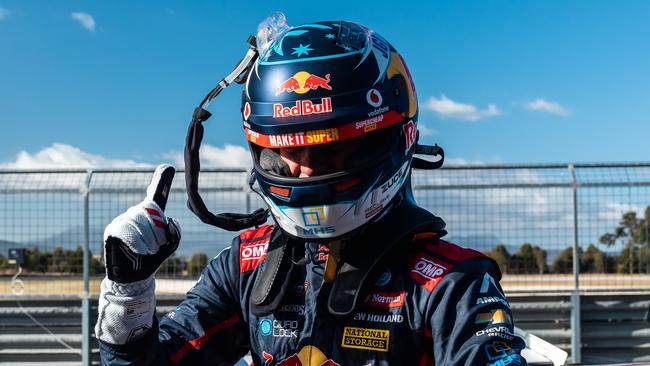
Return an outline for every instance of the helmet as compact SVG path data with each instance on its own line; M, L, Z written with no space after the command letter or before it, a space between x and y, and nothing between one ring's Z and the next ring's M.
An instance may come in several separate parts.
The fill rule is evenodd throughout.
M346 237L388 212L400 191L409 184L410 170L416 143L418 106L415 88L405 62L392 45L377 33L359 24L347 21L320 21L286 29L262 50L248 77L242 100L243 125L253 158L254 170L261 193L279 227L290 236L307 240L332 240ZM308 177L294 177L283 157L294 152L307 152L326 167Z

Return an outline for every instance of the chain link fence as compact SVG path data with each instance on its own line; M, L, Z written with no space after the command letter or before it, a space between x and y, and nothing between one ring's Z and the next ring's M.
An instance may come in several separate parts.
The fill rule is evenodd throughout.
M453 166L434 171L414 171L412 182L416 201L446 221L449 240L487 253L499 263L504 274L503 284L506 292L567 292L578 288L582 291L623 291L650 290L650 163L626 164ZM83 269L84 245L88 245L88 292L97 295L103 273L102 244L103 228L113 218L143 198L152 170L132 170L0 171L0 293L8 295L78 295L84 292ZM175 179L166 212L181 223L183 238L178 253L164 264L157 276L159 293L184 293L193 283L209 259L230 243L235 233L226 232L201 223L186 207L183 174L179 172ZM262 200L248 188L248 171L241 169L214 169L202 171L199 185L207 205L216 212L249 212L263 205ZM9 249L24 249L20 287L13 280L18 267L9 261ZM577 250L578 260L572 260ZM577 278L574 266L580 271Z

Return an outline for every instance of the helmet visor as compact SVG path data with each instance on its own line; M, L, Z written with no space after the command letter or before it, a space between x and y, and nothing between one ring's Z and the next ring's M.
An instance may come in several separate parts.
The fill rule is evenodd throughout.
M353 139L316 145L280 148L267 148L251 143L251 148L256 164L263 174L268 174L271 178L280 179L293 178L303 180L314 178L318 179L349 174L353 174L358 171L367 168L383 161L398 145L399 137L394 128L385 128Z

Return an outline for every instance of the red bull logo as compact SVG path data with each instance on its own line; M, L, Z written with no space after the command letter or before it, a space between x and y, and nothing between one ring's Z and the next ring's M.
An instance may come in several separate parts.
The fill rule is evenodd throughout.
M328 90L333 90L329 84L330 82L330 74L326 74L324 78L301 70L286 80L280 83L275 94L278 95L284 92L288 92L289 93L294 92L298 94L304 94L311 90L315 90L321 88Z
M305 346L298 352L287 358L278 361L276 365L279 366L340 366L340 364L328 358L317 348L313 346ZM265 352L264 353L265 365L271 365L273 361L273 356Z
M325 98L321 98L321 103L315 103L310 100L306 100L296 101L294 105L289 106L285 106L281 103L277 103L273 104L273 118L283 118L288 117L305 116L313 114L329 113L333 111L331 99L329 96Z

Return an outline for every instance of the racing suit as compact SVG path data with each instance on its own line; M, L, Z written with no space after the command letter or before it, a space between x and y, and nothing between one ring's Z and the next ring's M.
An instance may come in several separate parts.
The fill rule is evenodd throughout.
M99 341L102 363L113 365L232 365L250 351L254 365L310 366L322 365L526 365L519 353L525 346L524 341L513 335L513 323L509 305L499 285L500 273L497 265L482 253L442 240L444 222L432 215L414 230L405 233L397 217L413 210L415 206L387 216L367 229L362 243L347 243L372 257L373 246L380 241L400 241L368 274L364 285L360 287L354 309L347 316L333 315L326 304L334 283L346 274L339 271L334 282L323 273L329 254L325 245L301 242L300 250L305 260L294 261L294 271L276 273L286 290L273 310L267 315L256 315L251 306L252 292L268 254L267 250L275 244L286 245L286 239L279 228L269 225L244 232L210 262L197 282L177 308L166 315L142 338L124 345L114 345Z

